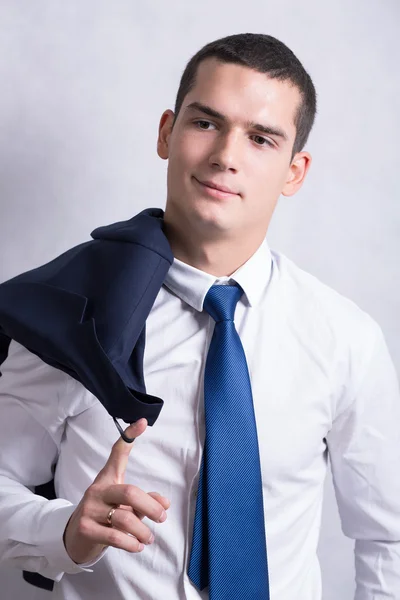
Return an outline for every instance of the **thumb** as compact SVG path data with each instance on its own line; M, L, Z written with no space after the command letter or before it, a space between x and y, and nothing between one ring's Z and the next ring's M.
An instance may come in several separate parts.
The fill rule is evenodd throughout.
M103 481L107 480L111 483L123 483L128 459L133 447L134 442L130 443L125 442L120 436L112 447L108 460L103 468L96 477L95 482ZM124 432L128 438L138 438L146 429L148 424L147 419L143 418L128 426Z

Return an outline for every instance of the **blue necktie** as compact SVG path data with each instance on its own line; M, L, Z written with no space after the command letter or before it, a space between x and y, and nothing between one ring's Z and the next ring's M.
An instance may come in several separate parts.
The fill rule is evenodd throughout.
M206 361L204 383L205 422L206 428L204 450L200 469L198 491L191 552L188 570L189 579L201 590L209 584L209 600L269 600L269 588L260 463L257 434L250 379L245 354L233 321L236 304L244 291L237 285L212 285L204 301L204 308L216 322Z

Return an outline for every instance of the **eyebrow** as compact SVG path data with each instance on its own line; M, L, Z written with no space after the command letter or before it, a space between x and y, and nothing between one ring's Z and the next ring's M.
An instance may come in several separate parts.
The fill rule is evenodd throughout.
M247 121L245 124L247 128L256 129L268 135L273 135L281 138L288 142L288 136L281 128L264 125L250 121ZM224 122L228 122L228 118L226 116L207 105L205 105L199 102L195 101L190 104L186 107L186 110L189 109L197 110L206 114L209 116L216 118Z

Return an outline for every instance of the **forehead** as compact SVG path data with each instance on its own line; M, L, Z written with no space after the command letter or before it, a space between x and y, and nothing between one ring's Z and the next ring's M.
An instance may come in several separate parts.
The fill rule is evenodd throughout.
M197 71L195 85L185 98L183 102L183 109L194 100L208 105L222 113L234 123L239 124L248 120L283 126L291 137L295 136L294 118L301 99L300 90L290 82L271 79L266 73L261 73L245 66L229 63L223 63L212 57L201 62Z

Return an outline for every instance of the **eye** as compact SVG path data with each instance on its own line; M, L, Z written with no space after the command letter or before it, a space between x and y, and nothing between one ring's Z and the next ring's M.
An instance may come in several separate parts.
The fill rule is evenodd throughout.
M272 147L274 146L272 142L267 138L265 138L262 136L256 135L252 137L259 139L257 140L259 140L266 143L258 143L256 144L260 146L264 145L268 145L266 146Z
M196 125L203 124L209 125L213 125L212 123L208 121L203 119L204 120L198 120L194 121L195 126ZM208 128L199 127L199 128L204 130L208 130Z

